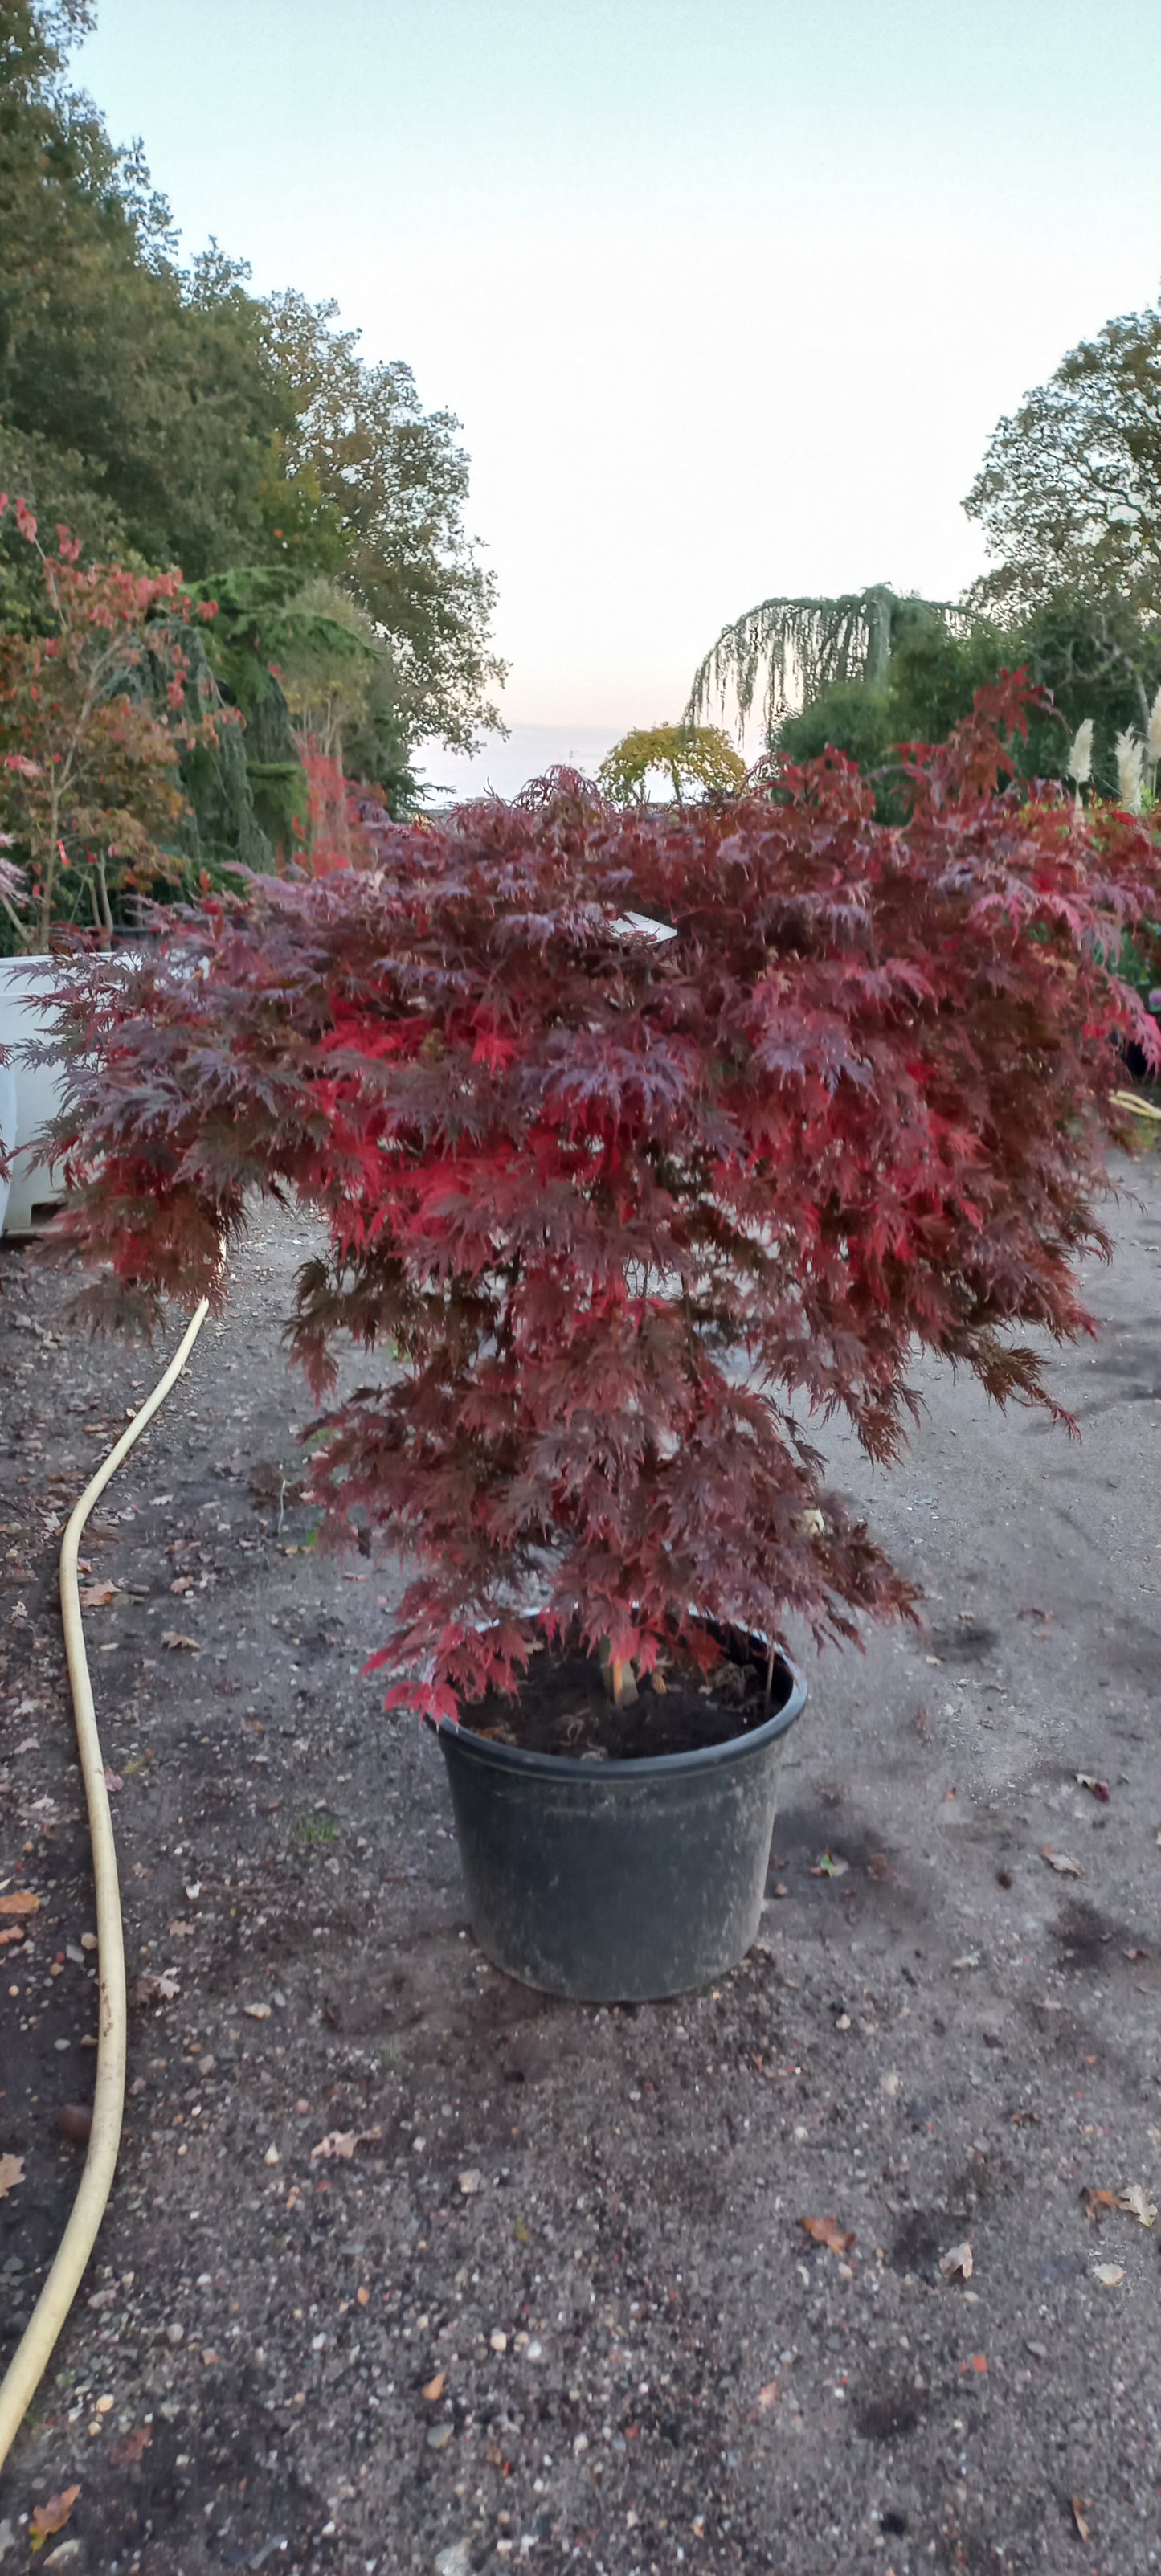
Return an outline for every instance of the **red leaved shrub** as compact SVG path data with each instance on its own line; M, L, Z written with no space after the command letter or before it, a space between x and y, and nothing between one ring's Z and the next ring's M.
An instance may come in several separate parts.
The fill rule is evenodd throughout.
M91 1314L152 1321L160 1292L222 1300L217 1240L239 1234L252 1188L286 1191L327 1219L331 1252L302 1269L288 1338L318 1396L332 1383L331 1346L344 1333L388 1355L382 1379L329 1412L313 1481L333 1528L387 1533L413 1550L419 1568L384 1656L400 1675L390 1701L448 1714L491 1681L510 1688L528 1653L525 1610L648 1671L663 1637L709 1653L695 1612L774 1636L791 1610L824 1635L854 1636L856 1615L907 1612L912 1592L821 1481L808 1419L843 1412L877 1461L896 1456L912 1406L907 1357L920 1346L972 1368L992 1396L1048 1404L1038 1354L1012 1328L1070 1337L1086 1326L1072 1270L1077 1254L1105 1243L1094 1213L1103 1138L1130 1144L1117 1042L1157 1049L1154 1026L1112 971L1123 929L1161 910L1161 863L1147 827L1128 815L1089 821L1004 785L1004 728L1020 727L1029 692L1011 681L987 693L947 747L913 760L914 819L902 830L878 825L856 773L834 754L730 804L655 814L614 813L576 774L558 771L520 798L381 833L379 869L309 884L257 881L248 903L188 920L174 948L77 1008L73 1161L91 1179L67 1229L102 1276L85 1292Z
M366 869L376 864L378 828L391 819L379 802L344 774L341 761L313 736L301 733L296 737L299 756L307 781L307 824L297 861L307 875L317 878L348 868Z

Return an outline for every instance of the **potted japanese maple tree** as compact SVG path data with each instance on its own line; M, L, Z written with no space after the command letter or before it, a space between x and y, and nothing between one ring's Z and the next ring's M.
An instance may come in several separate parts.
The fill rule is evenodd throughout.
M289 1339L320 1402L344 1336L380 1356L376 1379L322 1413L312 1485L330 1535L408 1550L415 1574L382 1652L388 1705L431 1722L445 1750L476 1937L502 1968L556 1993L625 1999L678 1991L729 1966L754 1937L768 1857L780 1750L805 1694L780 1641L791 1612L823 1639L855 1640L861 1619L914 1615L914 1593L824 1481L810 1420L842 1412L876 1461L897 1455L911 1407L908 1355L924 1347L973 1370L991 1396L1054 1407L1024 1328L1070 1337L1085 1325L1072 1264L1097 1244L1102 1139L1130 1146L1133 1120L1114 1099L1125 1035L1156 1053L1154 1024L1109 967L1124 929L1157 914L1161 866L1148 828L1126 813L1091 828L1057 797L1007 785L1005 741L1024 724L1028 689L1005 680L941 750L909 754L913 815L904 829L876 824L868 790L841 757L774 772L733 801L670 812L615 812L577 775L558 772L520 797L385 831L375 874L255 885L251 902L187 917L171 951L71 1008L76 1062L66 1144L81 1193L66 1226L96 1275L83 1297L91 1317L157 1321L163 1296L225 1298L219 1243L239 1236L255 1189L289 1194L325 1219L330 1248L301 1269Z

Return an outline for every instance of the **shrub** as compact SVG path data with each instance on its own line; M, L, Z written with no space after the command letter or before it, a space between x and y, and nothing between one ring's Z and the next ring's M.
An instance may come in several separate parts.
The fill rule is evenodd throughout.
M1125 930L1157 911L1161 861L1145 825L1104 815L1099 840L1067 801L1021 804L1004 738L1024 725L1028 689L1005 680L941 750L911 755L912 821L885 829L851 765L832 755L725 806L617 814L573 772L433 824L385 827L376 872L255 886L251 905L188 918L176 950L74 1006L73 1164L83 1190L66 1231L99 1275L82 1299L93 1320L155 1321L161 1296L224 1298L218 1240L239 1235L254 1188L292 1196L327 1220L330 1250L302 1268L287 1336L320 1399L342 1334L392 1355L383 1379L330 1406L313 1475L332 1533L386 1534L413 1549L418 1569L382 1656L398 1674L388 1702L448 1715L491 1682L515 1687L534 1625L648 1672L663 1640L712 1656L698 1612L774 1637L791 1611L823 1637L853 1638L859 1617L908 1613L914 1593L823 1482L808 1419L844 1414L875 1461L896 1458L916 1402L906 1371L916 1346L972 1369L990 1395L1057 1409L1022 1328L1067 1338L1088 1327L1072 1268L1081 1251L1107 1248L1095 1211L1105 1138L1129 1146L1133 1122L1116 1103L1119 1040L1158 1050L1155 1028L1109 966Z
M734 797L746 786L746 764L722 729L684 723L631 731L614 746L601 765L596 784L614 803L646 805L649 780L667 776L673 801L685 803L687 790L695 797Z
M184 713L192 612L178 573L156 577L113 564L81 566L79 542L58 526L56 555L43 552L32 512L17 498L13 513L20 536L35 553L41 578L40 633L0 633L0 825L24 872L16 890L0 885L0 936L24 950L47 952L58 925L91 926L104 943L113 937L115 902L182 875L175 845L186 806L178 774L179 750L217 743L214 715L190 721ZM0 520L9 498L0 493Z

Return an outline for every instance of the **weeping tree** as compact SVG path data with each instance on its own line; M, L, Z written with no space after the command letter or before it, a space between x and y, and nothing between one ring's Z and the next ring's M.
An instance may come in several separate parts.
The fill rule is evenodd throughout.
M950 603L903 598L881 583L861 592L829 598L769 598L724 628L696 671L684 717L689 724L732 700L744 725L758 700L767 737L774 738L784 720L835 686L861 683L876 689L884 684L895 648L918 619L938 618L952 633L967 629L971 622L966 612Z
M691 790L695 798L728 796L740 792L748 774L744 760L719 728L679 724L634 729L612 748L598 771L598 785L618 804L646 804L649 779L659 773L669 776L673 801L681 804Z

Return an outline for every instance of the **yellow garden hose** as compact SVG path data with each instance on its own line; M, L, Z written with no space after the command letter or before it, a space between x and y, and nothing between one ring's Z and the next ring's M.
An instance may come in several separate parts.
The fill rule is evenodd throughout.
M2 2468L61 2331L91 2255L112 2186L122 2126L126 2056L126 1995L123 1934L116 1856L103 1755L98 1736L77 1584L78 1546L86 1521L100 1495L163 1401L182 1370L208 1312L208 1300L202 1301L164 1374L89 1483L72 1512L62 1542L59 1579L65 1646L92 1845L99 1975L98 2049L92 2122L86 2162L69 2222L27 2327L0 2386L0 2464Z
M1161 1122L1161 1109L1145 1100L1137 1093L1121 1089L1112 1093L1111 1098L1118 1107L1127 1109L1139 1117L1154 1122Z

